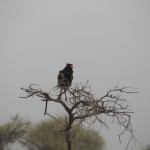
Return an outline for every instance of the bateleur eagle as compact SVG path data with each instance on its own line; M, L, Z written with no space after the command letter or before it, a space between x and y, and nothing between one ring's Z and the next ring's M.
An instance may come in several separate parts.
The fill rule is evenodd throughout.
M62 87L66 86L67 87L71 86L71 85L73 78L73 72L72 68L74 68L73 64L66 64L66 66L63 70L59 71L58 78L57 77L58 81L58 87Z

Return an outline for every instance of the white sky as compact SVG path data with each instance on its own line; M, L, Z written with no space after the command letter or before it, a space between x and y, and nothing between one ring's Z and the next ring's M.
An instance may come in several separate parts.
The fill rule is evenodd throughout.
M85 83L89 78L93 88L93 92L99 97L103 96L107 91L115 87L119 83L120 87L129 86L138 88L140 94L127 96L131 105L131 109L135 112L132 119L133 127L136 131L135 135L142 144L134 146L132 150L138 150L150 143L150 65L150 1L146 0L141 1L137 0L130 1L128 0L124 1L84 0L47 0L43 1L35 0L30 1L28 0L21 1L17 0L10 1L6 0L0 0L0 86L0 124L7 122L10 116L18 113L23 117L27 118L34 122L47 118L44 115L44 103L37 98L29 99L21 99L18 97L26 95L20 89L20 87L27 87L32 83L38 83L43 90L48 91L57 84L57 79L58 71L64 68L67 62L75 65L73 82L77 83L81 81ZM120 144L117 136L120 129L117 125L113 125L109 130L102 128L101 133L104 137L107 143L107 150L113 149L117 150L121 150L126 148L128 137L126 133L122 138L122 144ZM50 114L55 115L63 113L63 109L58 105L51 103L48 108ZM94 127L99 128L98 123Z

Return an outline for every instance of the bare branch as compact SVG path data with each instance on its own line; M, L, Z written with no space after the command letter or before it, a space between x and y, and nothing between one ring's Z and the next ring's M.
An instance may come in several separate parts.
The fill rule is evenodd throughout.
M96 98L94 94L91 93L91 86L88 85L89 80L83 85L82 83L78 84L73 85L75 86L64 88L53 88L49 94L45 92L40 89L32 88L36 84L31 84L28 89L24 88L20 88L27 93L27 96L21 97L19 98L27 98L31 97L36 96L43 99L41 100L46 103L45 106L44 116L45 114L51 117L57 121L57 119L47 113L47 106L50 101L58 103L64 108L68 115L68 116L65 117L65 124L62 125L65 126L65 130L61 128L65 133L66 139L68 146L68 150L71 150L71 143L73 140L75 136L73 129L71 129L73 123L76 122L78 127L84 122L89 124L90 127L93 124L97 121L100 123L101 127L103 126L107 128L109 128L109 126L106 122L106 116L111 117L113 121L111 122L123 127L123 129L119 135L119 139L121 143L121 136L125 131L130 132L131 136L127 145L128 148L128 146L133 139L135 142L139 142L138 141L134 136L132 128L131 119L131 114L135 112L131 111L130 110L130 106L126 104L127 100L121 97L122 92L123 93L128 94L135 94L140 92L134 91L130 91L132 90L136 90L136 89L129 87L118 88L118 86L117 86L113 89L108 91L105 95L98 99ZM100 116L105 115L105 118Z

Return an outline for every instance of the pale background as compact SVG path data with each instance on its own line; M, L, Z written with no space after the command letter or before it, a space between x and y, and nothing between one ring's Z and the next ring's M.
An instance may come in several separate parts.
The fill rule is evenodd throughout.
M138 150L150 143L150 1L146 0L136 0L131 1L127 0L121 1L90 0L46 0L42 1L38 0L26 0L22 1L18 0L0 0L0 89L0 124L7 122L10 116L18 113L23 117L29 119L33 122L39 121L49 117L44 117L44 103L37 98L25 99L20 99L19 96L26 96L19 87L27 87L32 83L38 83L42 89L49 92L52 87L56 86L58 71L64 68L67 62L75 65L73 82L77 83L80 82L85 83L88 78L92 86L92 90L98 97L102 96L109 90L119 84L120 87L129 86L138 88L139 94L133 94L126 97L129 101L132 111L136 111L133 115L132 122L133 128L136 130L135 135L142 145L137 144L132 150ZM128 141L129 135L125 133L122 137L122 144L119 143L118 136L120 129L117 125L113 125L109 130L102 128L100 132L107 142L107 150L121 150L125 149ZM58 105L51 103L48 108L49 114L56 115L64 112L62 108ZM99 130L99 124L95 124L94 127Z

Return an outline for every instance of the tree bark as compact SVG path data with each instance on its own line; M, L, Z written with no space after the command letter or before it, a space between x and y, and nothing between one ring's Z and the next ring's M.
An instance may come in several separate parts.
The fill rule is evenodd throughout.
M73 121L73 117L72 114L69 114L69 121L67 127L66 125L65 134L66 140L68 148L68 150L71 150L72 148L72 143L70 134L71 130L70 132L71 128L72 125L74 120Z

